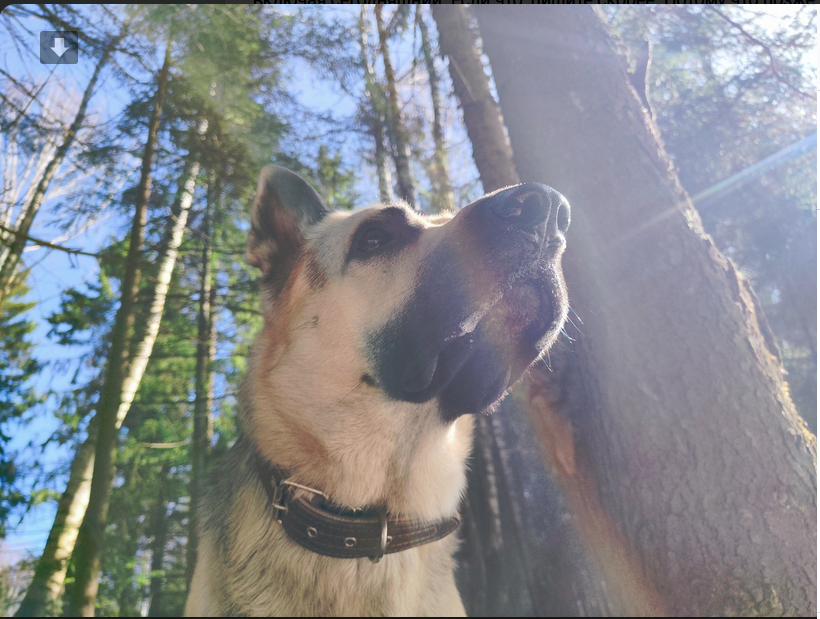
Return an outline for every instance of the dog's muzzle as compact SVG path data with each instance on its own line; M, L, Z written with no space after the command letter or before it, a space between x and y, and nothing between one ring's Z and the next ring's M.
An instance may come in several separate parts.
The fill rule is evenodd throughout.
M495 192L467 206L444 226L442 240L425 259L414 295L400 314L372 335L368 347L380 386L394 399L419 403L438 397L445 420L489 409L521 376L528 366L551 345L562 327L568 308L559 261L565 246L564 234L570 223L570 206L563 196L544 184L527 183Z

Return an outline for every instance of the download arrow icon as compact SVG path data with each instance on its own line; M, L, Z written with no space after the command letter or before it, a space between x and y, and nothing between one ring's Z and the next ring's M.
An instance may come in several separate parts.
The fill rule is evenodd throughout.
M58 55L56 56L61 57L64 53L70 49L70 47L66 47L64 42L64 38L60 37L56 37L54 40L54 45L50 48Z
M68 30L66 31L50 31L44 30L39 32L39 58L41 64L77 64L79 59L79 31Z

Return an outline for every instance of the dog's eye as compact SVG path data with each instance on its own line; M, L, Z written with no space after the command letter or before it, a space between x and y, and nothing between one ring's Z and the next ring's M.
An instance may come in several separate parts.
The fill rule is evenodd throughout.
M356 243L356 248L363 252L371 252L379 248L388 243L391 239L390 234L380 227L369 227L363 234L362 233Z

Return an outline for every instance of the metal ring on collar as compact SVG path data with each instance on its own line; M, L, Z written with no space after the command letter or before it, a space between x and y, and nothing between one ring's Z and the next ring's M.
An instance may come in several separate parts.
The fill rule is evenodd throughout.
M388 542L387 519L387 515L386 508L380 507L378 511L381 529L380 546L378 554L369 558L373 563L377 563L381 561L386 551L386 547Z

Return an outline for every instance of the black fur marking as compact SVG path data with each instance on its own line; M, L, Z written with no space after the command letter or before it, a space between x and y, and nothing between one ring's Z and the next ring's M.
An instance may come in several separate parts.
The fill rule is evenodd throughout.
M354 261L363 261L393 255L417 240L421 233L422 227L409 221L404 209L397 207L387 207L361 223L351 237L346 256L344 268ZM360 239L370 230L375 227L380 228L390 237L390 241L373 251L363 252L358 247Z
M371 387L375 387L377 384L375 380L370 374L364 373L361 377L361 382L362 382Z

